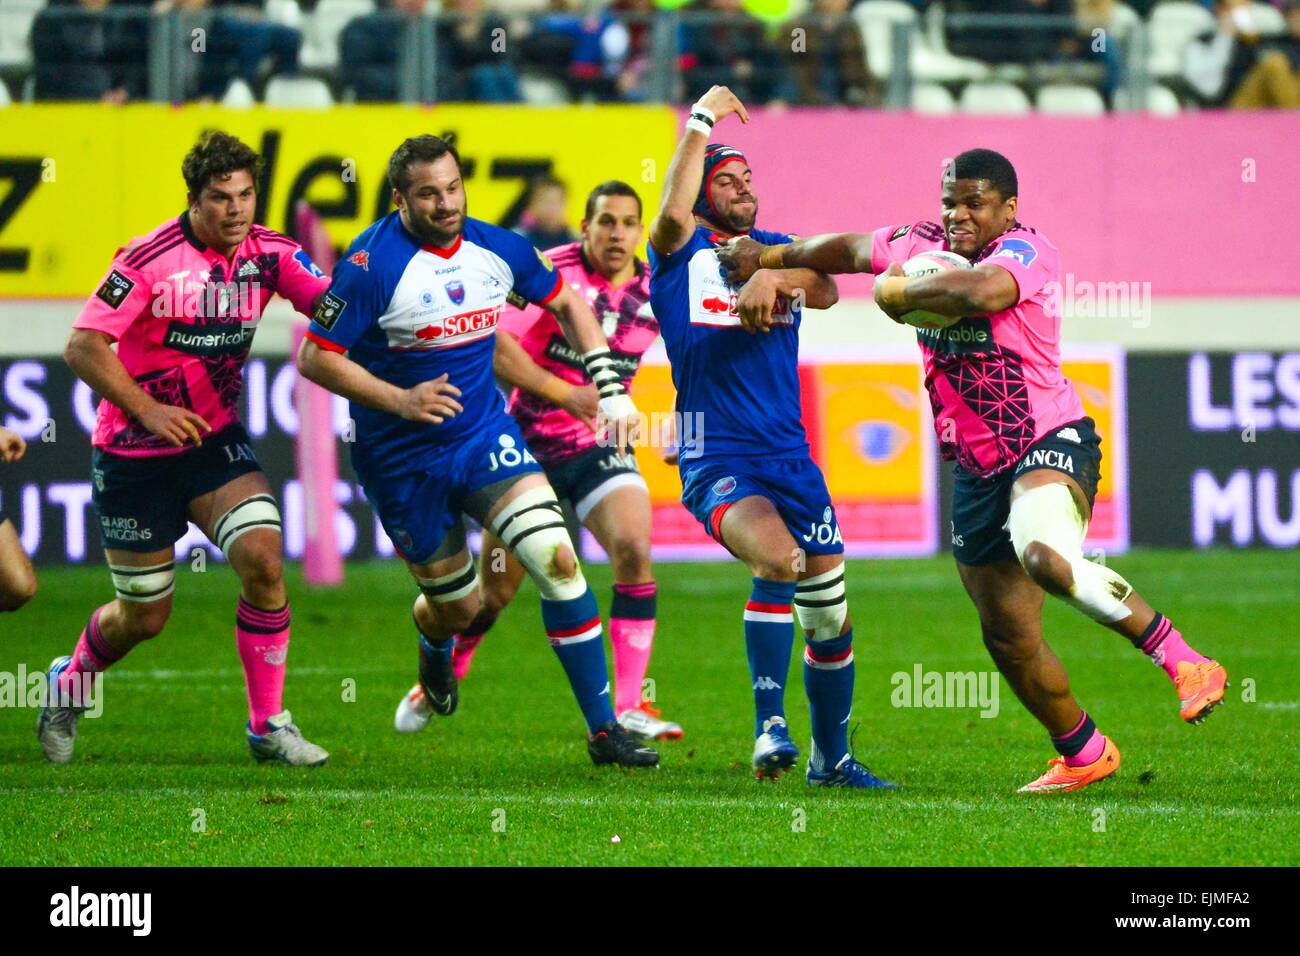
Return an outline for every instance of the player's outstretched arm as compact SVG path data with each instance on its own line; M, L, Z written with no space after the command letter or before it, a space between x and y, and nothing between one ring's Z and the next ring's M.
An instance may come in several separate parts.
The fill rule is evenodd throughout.
M447 373L408 389L402 389L377 377L342 353L323 348L309 339L303 339L297 358L298 371L307 379L334 393L365 406L402 418L436 425L462 411L462 406L454 399L462 392L449 382Z
M594 429L599 396L595 386L576 386L551 373L537 364L513 336L507 332L498 331L495 338L494 375L508 384L537 396L565 410Z
M175 447L181 447L190 442L200 446L203 435L211 432L211 426L192 410L160 403L147 394L132 377L110 346L111 340L107 334L94 329L74 329L65 348L64 357L71 370L96 393L138 421L151 433L166 440Z
M814 236L779 245L767 246L748 237L735 237L719 250L719 261L727 271L729 280L735 283L746 281L760 269L812 269L825 274L872 273L872 255L873 235L869 233L840 233Z
M688 124L669 164L660 210L650 227L650 243L660 255L670 255L688 242L695 228L693 209L703 176L705 151L709 134ZM694 104L693 111L702 112L716 124L732 113L738 114L744 123L750 122L747 110L738 98L726 86L714 86Z

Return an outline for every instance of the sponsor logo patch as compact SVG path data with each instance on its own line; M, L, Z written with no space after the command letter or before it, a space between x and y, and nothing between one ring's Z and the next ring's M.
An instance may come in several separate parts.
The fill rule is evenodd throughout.
M324 274L315 264L308 255L305 250L300 249L292 256L300 265L316 278L324 278Z
M720 497L724 497L732 493L737 488L737 481L734 476L727 476L716 480L711 489L714 494Z
M438 344L456 338L474 338L493 329L496 325L502 310L500 305L447 317L415 330L414 335L417 340Z
M904 225L897 227L890 236L888 241L892 242L908 234L911 229L911 225Z
M1010 238L1002 241L990 258L1007 257L1015 259L1024 267L1028 267L1038 256L1038 251L1031 243L1026 240L1018 238Z
M919 344L935 353L952 354L985 353L996 350L996 344L993 337L990 319L967 317L944 329L917 329L917 339Z
M551 260L539 250L534 249L538 259L547 271L554 271L554 266Z
M134 288L135 283L117 270L111 270L104 282L96 292L96 296L116 310Z
M313 321L323 328L328 331L332 329L341 314L346 307L346 301L330 292L326 292L321 298L313 314Z
M347 257L348 262L359 267L368 272L369 258L368 251L364 250L360 250Z

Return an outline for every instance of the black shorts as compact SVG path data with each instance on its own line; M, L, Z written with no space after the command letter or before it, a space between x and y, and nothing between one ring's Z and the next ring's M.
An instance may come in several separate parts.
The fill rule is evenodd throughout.
M125 457L95 447L92 454L92 498L99 516L101 542L104 548L144 553L168 549L187 533L190 503L197 497L212 491L245 474L262 471L252 452L250 438L242 425L237 422L205 438L202 445L171 456Z
M646 488L633 452L622 454L615 448L596 446L567 459L542 464L548 479L558 498L569 501L581 523L592 508L610 492L624 485L638 485Z
M990 478L977 477L959 465L955 467L951 526L951 546L956 560L966 565L983 565L1017 559L1006 525L1009 517L1011 487L1018 478L1031 471L1046 469L1069 475L1081 486L1091 507L1094 502L1100 477L1100 440L1091 417L1065 424L1034 443L1014 466Z

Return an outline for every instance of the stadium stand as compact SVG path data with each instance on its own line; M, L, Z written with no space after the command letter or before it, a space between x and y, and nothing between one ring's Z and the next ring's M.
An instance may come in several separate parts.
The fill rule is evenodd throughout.
M12 100L100 98L107 87L116 100L155 96L172 101L204 97L242 103L246 93L272 101L264 88L272 73L286 79L300 72L325 84L331 102L413 100L496 101L551 105L577 101L692 101L702 86L726 81L755 103L776 102L885 106L941 114L955 109L1019 113L1026 109L1094 116L1101 107L1127 111L1145 99L1147 110L1164 115L1192 106L1226 106L1254 60L1231 74L1232 90L1208 97L1186 78L1189 43L1207 42L1217 29L1212 0L988 0L860 0L841 15L845 0L743 0L616 0L593 7L575 0L255 0L233 16L231 0L190 0L183 15L175 3L137 0L104 0L0 0L0 75ZM135 32L155 43L168 31L147 28L147 18L178 17L177 30L208 23L214 47L202 60L183 57L161 84L146 69L150 56L132 53L132 83L82 51L71 53L38 79L37 45L49 60L52 44L33 39L32 26L39 14L55 24L62 17L140 18ZM1283 0L1239 5L1262 50L1294 42ZM436 48L413 59L397 56L401 16L437 18ZM276 101L324 103L321 84L276 84ZM789 37L800 26L822 38L808 52L823 61L816 69L806 68ZM507 30L507 52L479 50L499 25ZM833 23L838 14L862 37L860 46ZM1015 14L975 30L969 17ZM904 29L907 61L895 63L898 28ZM844 61L845 49L865 61L863 71ZM478 31L455 29L468 19L478 22ZM1160 83L1138 95L1147 77ZM240 38L266 50L258 57ZM302 38L295 59L292 37Z

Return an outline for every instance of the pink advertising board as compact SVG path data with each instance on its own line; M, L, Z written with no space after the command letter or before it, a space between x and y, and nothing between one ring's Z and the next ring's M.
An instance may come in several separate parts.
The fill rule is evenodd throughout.
M1152 296L1300 295L1300 274L1292 241L1275 233L1300 215L1300 114L1293 112L1206 112L1167 118L1120 114L1094 119L1046 117L930 117L911 114L827 109L790 111L752 111L748 126L731 117L720 123L711 139L746 150L760 202L759 226L801 234L868 230L884 225L940 216L939 185L944 160L968 148L983 147L1000 151L1014 163L1020 179L1020 220L1046 234L1061 251L1064 270L1082 282L1149 282ZM840 284L842 295L869 295L867 279L850 279Z

